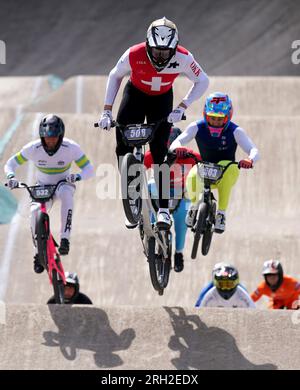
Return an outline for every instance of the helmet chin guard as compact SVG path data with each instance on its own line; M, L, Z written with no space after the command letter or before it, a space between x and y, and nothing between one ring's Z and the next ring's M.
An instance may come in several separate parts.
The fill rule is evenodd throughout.
M224 126L220 127L216 127L210 126L208 123L208 128L210 132L210 134L212 137L216 137L216 138L221 136L222 132L223 132Z

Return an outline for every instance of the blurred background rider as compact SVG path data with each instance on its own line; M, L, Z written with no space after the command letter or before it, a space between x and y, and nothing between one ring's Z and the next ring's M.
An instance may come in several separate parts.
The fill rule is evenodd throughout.
M92 304L92 302L89 297L84 294L80 292L80 288L79 279L77 273L67 272L65 272L66 284L64 288L64 294L65 304ZM48 300L47 304L55 304L55 300L54 296Z

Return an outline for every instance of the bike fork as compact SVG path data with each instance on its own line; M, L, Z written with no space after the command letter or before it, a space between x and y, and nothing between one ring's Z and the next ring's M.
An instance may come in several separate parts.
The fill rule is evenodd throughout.
M167 232L165 232L161 233L157 227L155 226L154 230L155 238L162 251L163 257L165 259L169 258L168 257L168 245L166 236Z

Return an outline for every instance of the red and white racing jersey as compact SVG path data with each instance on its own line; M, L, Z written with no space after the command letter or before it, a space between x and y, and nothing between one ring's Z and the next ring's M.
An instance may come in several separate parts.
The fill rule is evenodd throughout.
M122 80L125 75L130 74L130 79L132 83L136 88L149 95L160 95L170 90L177 76L184 73L194 84L184 99L183 102L188 106L195 100L200 97L204 93L208 86L208 77L199 64L195 60L192 54L182 46L178 46L176 53L172 58L168 64L162 71L158 72L151 63L146 52L146 45L145 42L133 46L124 53L110 73L107 86L105 101L105 105L113 105L114 101Z

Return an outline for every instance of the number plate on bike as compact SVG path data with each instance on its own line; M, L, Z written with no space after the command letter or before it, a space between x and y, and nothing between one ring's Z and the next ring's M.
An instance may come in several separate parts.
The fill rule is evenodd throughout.
M124 136L129 142L132 141L147 141L152 136L153 128L150 126L138 126L140 127L134 126L129 126L131 125L125 127L127 128L124 131Z
M51 197L53 189L53 187L52 186L48 187L42 186L34 186L36 187L31 187L31 193L35 199L42 199Z
M201 164L199 167L199 174L202 179L207 179L214 182L218 180L219 180L222 175L224 169L222 166L214 164Z

